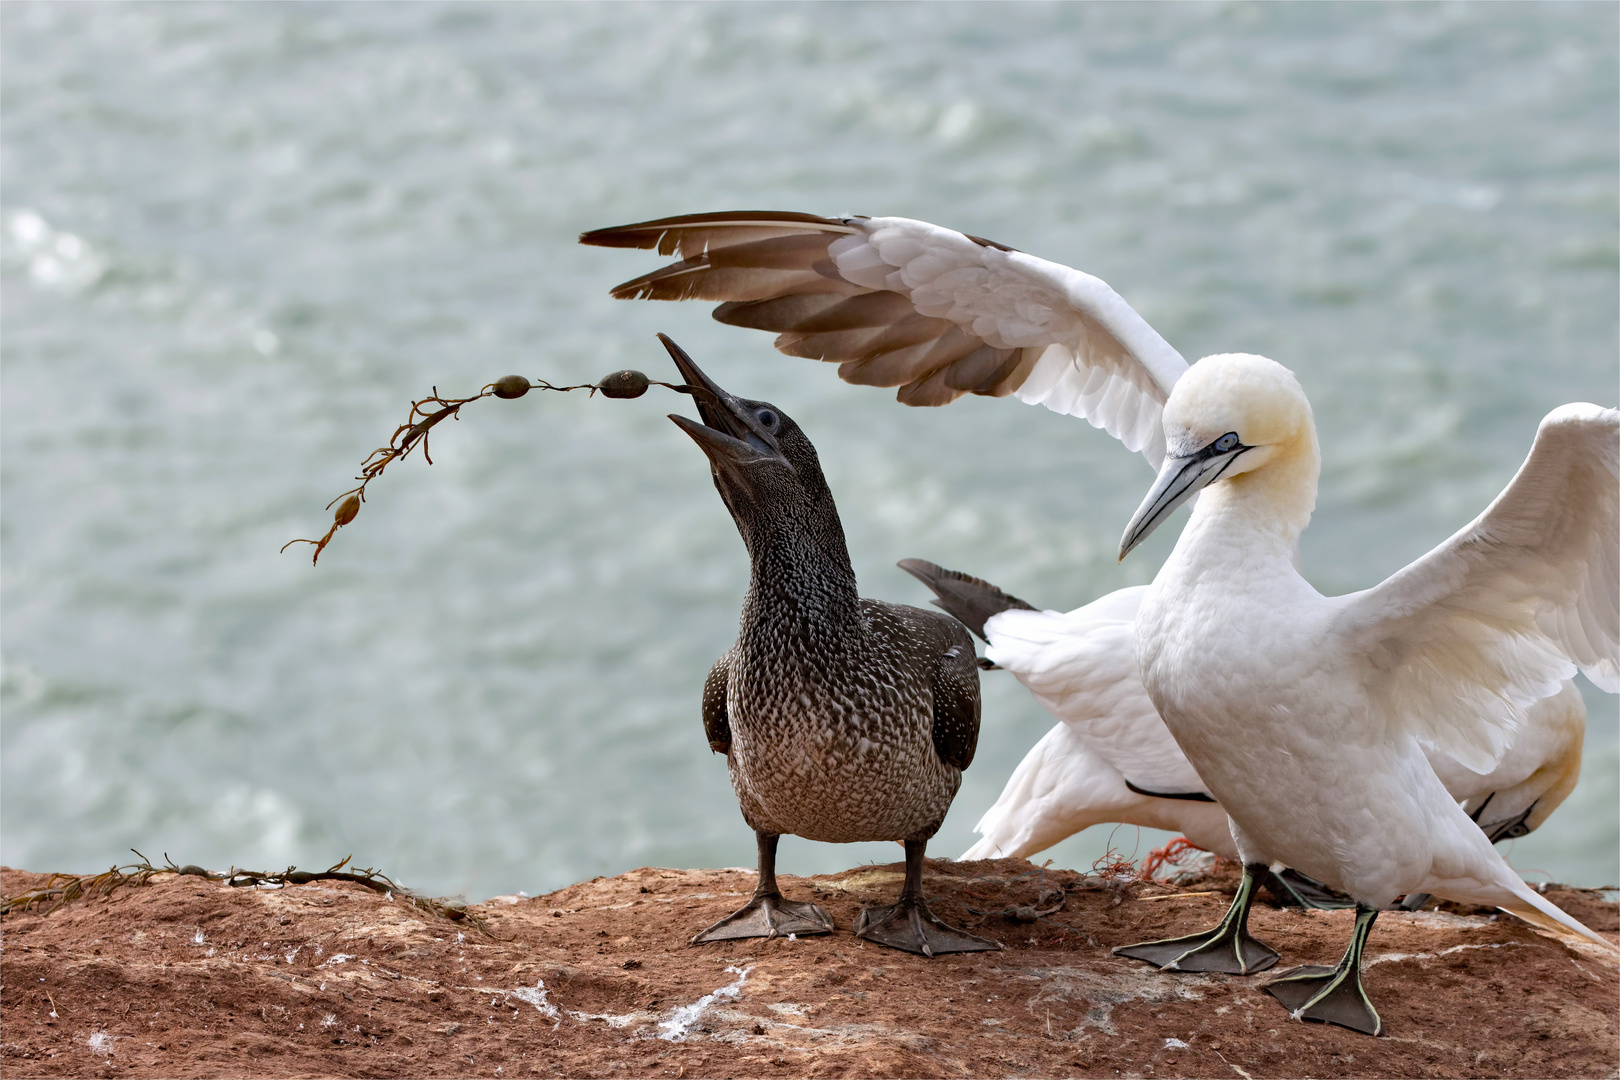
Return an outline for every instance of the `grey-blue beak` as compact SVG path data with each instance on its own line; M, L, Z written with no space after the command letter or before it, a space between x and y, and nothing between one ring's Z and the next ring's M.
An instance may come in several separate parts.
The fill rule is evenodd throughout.
M1201 489L1218 479L1241 454L1252 447L1242 444L1234 433L1227 433L1204 448L1189 455L1167 457L1153 486L1127 527L1121 542L1119 553L1120 560L1149 536L1163 520Z

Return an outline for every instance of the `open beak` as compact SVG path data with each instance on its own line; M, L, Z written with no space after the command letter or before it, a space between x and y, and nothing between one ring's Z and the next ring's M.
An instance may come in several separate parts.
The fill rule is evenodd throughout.
M745 406L706 375L682 348L666 335L660 333L658 337L669 353L698 408L702 422L677 414L670 414L669 418L691 437L709 458L714 466L740 475L742 467L766 460L784 461L772 443L758 427Z
M1216 449L1218 441L1193 454L1182 457L1167 457L1152 488L1129 523L1120 544L1119 555L1120 560L1149 536L1157 526L1198 491L1218 479L1238 456L1252 448L1239 442L1224 451Z

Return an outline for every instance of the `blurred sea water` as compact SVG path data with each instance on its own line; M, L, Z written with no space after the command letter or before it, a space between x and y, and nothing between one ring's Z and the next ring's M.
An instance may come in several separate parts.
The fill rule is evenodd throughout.
M316 567L284 541L325 531L324 506L430 386L459 396L507 372L578 383L626 366L669 377L654 331L668 331L729 389L780 404L817 441L866 595L923 603L895 560L916 555L984 576L1039 605L1067 608L1153 575L1179 528L1117 566L1114 545L1152 476L1140 460L1082 422L1000 399L916 411L708 318L706 306L615 303L607 288L657 265L649 255L577 247L580 230L676 213L749 207L920 216L1082 268L1109 281L1184 354L1261 351L1297 371L1316 408L1325 458L1321 501L1303 547L1308 574L1330 594L1377 583L1482 510L1521 462L1540 416L1571 399L1616 404L1620 269L1620 11L1598 4L456 5L9 4L0 9L0 494L4 672L0 688L0 860L37 870L98 870L136 848L214 867L324 866L348 854L429 892L535 892L641 865L752 865L754 844L698 723L702 677L734 635L747 558L696 449L663 416L690 403L658 392L630 402L556 394L478 403L433 434L434 465L397 463ZM1620 742L1615 698L1584 687L1591 713L1583 782L1545 828L1508 852L1523 873L1597 886L1620 880ZM981 749L932 852L952 856L1050 719L1010 677L987 672ZM1166 837L1125 826L1086 832L1047 853L1061 865L1088 866L1110 847L1139 857ZM896 846L788 843L781 868L803 874L900 856Z

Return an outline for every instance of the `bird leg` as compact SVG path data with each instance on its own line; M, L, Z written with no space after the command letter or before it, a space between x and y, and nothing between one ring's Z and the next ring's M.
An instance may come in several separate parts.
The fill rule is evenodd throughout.
M1374 1036L1382 1033L1382 1021L1363 989L1360 972L1363 947L1378 913L1377 909L1358 904L1352 938L1337 968L1309 965L1291 969L1261 987L1290 1010L1292 1018L1329 1023Z
M1280 871L1273 871L1267 867L1262 880L1281 906L1311 909L1334 910L1355 907L1355 900L1310 877L1290 868L1284 868Z
M924 899L922 885L925 840L906 840L905 844L906 856L906 877L898 902L888 906L862 908L853 931L859 937L906 951L931 957L943 953L1001 950L1002 946L997 942L950 927L932 914Z
M1280 958L1278 953L1250 936L1247 931L1248 914L1254 899L1257 877L1269 868L1263 863L1244 864L1242 880L1232 904L1222 921L1213 929L1204 933L1119 947L1112 950L1114 954L1142 960L1166 970L1188 972L1216 972L1241 975L1253 974L1271 967Z
M834 928L833 919L824 909L812 903L786 900L778 890L775 874L775 859L779 835L756 832L758 848L758 881L753 895L748 904L696 935L690 944L696 944L735 939L795 935L802 936L831 933Z

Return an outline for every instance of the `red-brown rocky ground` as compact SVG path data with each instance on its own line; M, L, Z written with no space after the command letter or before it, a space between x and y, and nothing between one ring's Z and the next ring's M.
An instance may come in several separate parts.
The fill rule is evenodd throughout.
M497 898L478 906L492 937L348 883L236 889L204 878L160 875L146 885L4 919L0 995L0 1070L8 1077L39 1076L641 1076L664 1077L793 1076L1614 1077L1620 1069L1620 973L1597 946L1569 947L1506 917L1435 912L1381 915L1368 952L1367 983L1390 1032L1384 1039L1294 1020L1250 978L1166 974L1110 955L1110 946L1201 929L1219 916L1234 880L1229 872L1182 889L1110 886L1098 879L1009 861L930 864L926 890L941 917L1006 943L1006 951L925 959L859 941L846 930L862 903L888 902L900 886L900 866L868 866L824 878L781 878L785 893L824 904L842 929L830 937L688 946L690 935L739 905L754 884L751 871L642 869L535 898ZM1335 962L1349 930L1350 912L1302 912L1259 907L1251 928L1284 951L1284 964ZM1546 895L1612 939L1620 938L1616 905L1588 892L1552 888ZM0 891L12 896L41 882L40 875L0 870ZM1062 889L1062 909L1030 923L1007 909L1054 903Z

